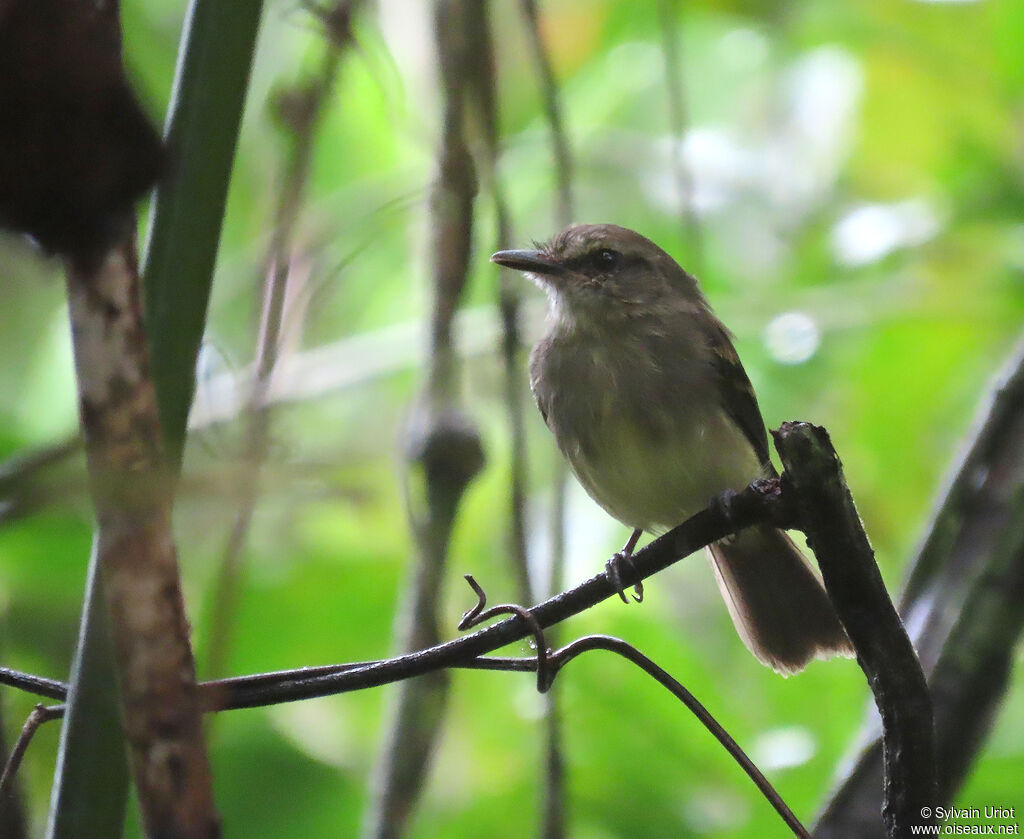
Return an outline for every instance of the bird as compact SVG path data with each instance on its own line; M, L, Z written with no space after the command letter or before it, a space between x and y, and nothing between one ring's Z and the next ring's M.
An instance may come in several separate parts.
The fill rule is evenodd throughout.
M633 529L629 542L608 563L608 573L623 599L620 564L627 561L643 531L656 535L676 526L705 507L710 499L741 490L755 479L777 476L770 459L766 429L752 386L733 345L731 333L714 314L697 281L657 244L635 231L612 224L574 224L532 249L498 251L490 260L523 273L548 295L548 329L530 353L530 385L540 413L582 487L608 514ZM785 676L799 671L812 659L854 655L852 647L819 576L787 533L763 524L710 544L708 552L719 588L740 638L757 659Z

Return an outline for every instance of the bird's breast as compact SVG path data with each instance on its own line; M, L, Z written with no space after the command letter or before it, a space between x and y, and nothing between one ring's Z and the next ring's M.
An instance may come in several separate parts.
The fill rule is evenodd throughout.
M755 452L742 433L722 409L712 369L698 357L685 357L686 346L665 358L664 350L654 354L641 342L613 347L553 340L534 353L531 366L533 388L542 412L560 447L584 488L606 511L629 526L656 532L675 526L705 506L712 497L726 489L741 489L762 472Z

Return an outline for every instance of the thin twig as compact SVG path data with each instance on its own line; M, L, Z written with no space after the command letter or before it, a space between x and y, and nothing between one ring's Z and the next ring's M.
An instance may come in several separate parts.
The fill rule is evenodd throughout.
M509 619L466 636L382 661L306 669L266 675L220 680L214 690L204 691L207 710L230 707L254 707L346 692L387 684L447 667L464 666L478 657L521 639L530 633L519 619ZM776 526L793 527L794 523L789 506L779 492L777 482L759 482L736 495L727 517L719 505L713 505L634 553L632 565L623 569L622 582L627 588L710 543L753 524L770 523ZM541 626L546 628L583 611L610 597L619 596L605 574L601 573L569 590L560 593L529 609Z
M603 635L591 635L579 639L551 654L549 664L552 678L571 660L587 650L604 649L620 655L642 669L680 700L718 741L745 772L795 835L804 839L810 839L810 835L776 790L742 749L714 717L684 686L652 660L631 645L621 639Z
M470 574L466 574L465 578L478 597L478 603L469 610L464 613L458 625L458 630L463 631L498 615L509 614L519 617L525 624L533 636L536 649L536 665L538 692L545 693L549 690L553 681L553 673L549 674L547 663L548 649L544 633L535 616L524 607L513 604L501 604L485 610L486 598L484 591Z
M44 722L64 716L65 705L47 706L38 703L28 716L17 741L11 751L0 778L0 802L4 801L11 792L15 777L23 757L36 731Z
M605 635L591 635L576 640L555 652L550 651L543 630L531 612L516 604L502 604L485 610L486 594L472 576L467 574L466 579L478 598L478 602L464 614L457 628L464 630L500 614L513 614L523 621L533 636L536 653L534 660L539 693L546 693L551 689L557 675L566 664L584 652L594 649L603 649L614 652L635 664L680 699L744 770L794 833L802 839L810 839L810 835L770 783L735 741L707 709L677 680L634 647L621 639Z

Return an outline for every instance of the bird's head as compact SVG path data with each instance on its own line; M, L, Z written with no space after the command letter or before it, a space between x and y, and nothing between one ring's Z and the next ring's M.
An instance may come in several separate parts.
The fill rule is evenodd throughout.
M524 273L547 293L554 313L559 319L598 326L621 324L623 320L670 314L677 311L702 309L707 306L694 278L687 273L660 247L635 231L612 224L577 224L567 228L545 243L535 245L535 249L498 251L491 258L492 262Z

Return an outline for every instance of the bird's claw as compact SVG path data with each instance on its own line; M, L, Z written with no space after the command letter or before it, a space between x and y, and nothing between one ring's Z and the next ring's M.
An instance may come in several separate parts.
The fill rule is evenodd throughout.
M618 551L606 562L605 571L610 584L624 603L628 604L629 600L625 593L625 587L622 580L622 565L628 566L629 571L633 569L632 555L623 551ZM634 586L633 599L638 603L643 602L643 582L637 582Z

